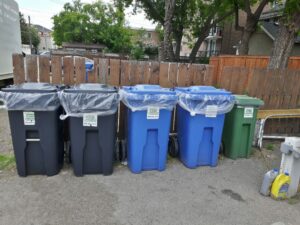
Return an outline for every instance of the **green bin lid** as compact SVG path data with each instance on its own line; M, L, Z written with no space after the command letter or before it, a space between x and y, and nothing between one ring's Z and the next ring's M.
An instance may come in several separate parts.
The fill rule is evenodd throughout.
M245 95L234 95L235 97L235 103L236 105L245 106L260 106L264 105L264 102L260 99L252 97Z

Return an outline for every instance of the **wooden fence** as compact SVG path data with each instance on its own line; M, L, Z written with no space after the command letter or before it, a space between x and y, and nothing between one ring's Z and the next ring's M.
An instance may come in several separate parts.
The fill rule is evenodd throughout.
M210 62L209 64L215 67L214 76L217 81L219 81L223 72L224 67L229 67L227 66L235 67L239 67L252 69L257 68L266 68L268 64L269 60L269 56L247 56L225 55L221 55L219 56L215 56L210 58ZM300 57L290 57L288 67L290 69L300 69Z
M22 55L13 55L14 75L14 83L31 82L49 82L55 84L64 84L69 85L87 82L96 82L119 86L141 84L158 84L164 87L199 85L212 85L229 90L237 94L246 94L263 99L265 103L264 109L275 109L300 108L300 70L270 70L240 66L222 66L222 75L218 76L215 72L217 66L209 65L194 64L155 62L133 61L114 59L100 58L94 59L94 70L88 73L86 82L85 63L84 58L76 57L67 57L53 56L52 58L39 56L28 56L24 59ZM285 120L275 119L267 127L267 133L300 133L300 127L299 120ZM120 138L124 138L125 107L121 103L119 117L119 126L118 133ZM173 126L173 133L175 130L175 126Z

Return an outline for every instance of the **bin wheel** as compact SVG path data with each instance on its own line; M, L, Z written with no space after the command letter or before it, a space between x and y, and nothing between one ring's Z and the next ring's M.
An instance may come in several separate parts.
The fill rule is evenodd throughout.
M115 145L115 151L114 158L116 162L119 162L120 160L120 141L118 140L116 140Z
M176 158L174 157L178 157L179 151L179 147L178 140L176 136L170 136L169 141L168 148L168 152L170 156Z
M125 162L127 158L127 141L125 140L121 140L120 143L121 141L120 146L120 160L121 162Z

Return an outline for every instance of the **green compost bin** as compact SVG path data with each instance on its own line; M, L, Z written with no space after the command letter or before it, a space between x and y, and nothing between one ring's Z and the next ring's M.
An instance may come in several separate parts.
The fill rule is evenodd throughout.
M236 98L234 107L231 112L227 113L225 119L223 134L222 138L224 153L225 156L232 159L243 158L248 158L251 152L251 147L255 129L258 108L264 104L262 100L244 95L235 95L235 99Z

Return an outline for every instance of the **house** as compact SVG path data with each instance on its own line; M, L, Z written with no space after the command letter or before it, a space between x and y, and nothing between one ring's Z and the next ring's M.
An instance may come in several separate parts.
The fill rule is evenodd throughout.
M158 47L160 45L160 41L159 34L155 29L151 29L137 28L132 27L128 28L135 34L133 35L134 41L140 41L146 46Z
M52 30L49 29L43 26L39 25L33 25L38 31L38 32L40 39L40 43L38 47L38 51L41 52L45 51L49 51L53 49L56 49L57 47L54 42L53 38L51 34L52 34Z
M281 10L277 8L275 8L270 10L263 13L262 14L260 18L259 26L256 32L251 36L249 44L249 50L248 54L251 55L270 55L273 47L273 43L277 35L279 28L279 20L281 16ZM300 34L295 40L294 46L291 53L291 56L300 55Z

